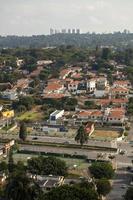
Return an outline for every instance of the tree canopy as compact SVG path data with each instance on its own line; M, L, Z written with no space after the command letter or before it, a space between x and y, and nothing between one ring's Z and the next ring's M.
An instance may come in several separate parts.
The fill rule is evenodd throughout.
M75 141L81 144L81 146L88 141L88 137L86 132L84 126L80 126L78 130L77 131L77 135L75 137Z
M67 174L67 170L66 163L63 161L57 158L53 157L45 157L39 156L41 157L33 158L29 159L27 165L28 170L33 173L43 175L54 175L65 176Z
M57 200L55 199L64 200L99 200L98 195L94 188L93 189L91 188L81 187L78 185L71 186L65 185L66 186L61 186L57 188L54 189L45 195L44 198L46 200Z
M114 171L111 164L107 162L95 162L89 167L91 174L95 177L93 178L99 179L104 178L111 179L113 177L114 173Z

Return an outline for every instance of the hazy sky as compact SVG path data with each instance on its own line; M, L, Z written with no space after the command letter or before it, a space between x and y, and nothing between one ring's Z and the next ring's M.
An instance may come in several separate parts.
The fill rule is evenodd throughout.
M67 28L80 28L84 32L90 31L90 32L94 31L99 32L107 32L128 29L133 32L133 0L0 0L0 35L29 35L44 34L48 34L50 27L58 29Z

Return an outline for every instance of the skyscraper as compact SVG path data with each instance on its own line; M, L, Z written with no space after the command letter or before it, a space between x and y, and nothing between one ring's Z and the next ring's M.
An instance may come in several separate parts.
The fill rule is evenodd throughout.
M71 34L71 29L68 29L68 34Z
M62 33L65 34L66 33L66 29L62 29Z
M74 28L73 30L72 28L72 34L75 34L76 33Z
M54 33L54 31L51 27L50 29L50 35L53 35Z
M76 29L76 33L79 34L80 34L80 29Z

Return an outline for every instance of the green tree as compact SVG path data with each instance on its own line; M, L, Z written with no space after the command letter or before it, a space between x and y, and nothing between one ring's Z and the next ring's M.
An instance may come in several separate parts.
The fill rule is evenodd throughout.
M113 177L114 173L114 171L111 164L110 163L102 162L104 163L100 162L95 162L89 167L91 174L95 177L93 178L99 179L104 178L111 179Z
M88 108L93 109L91 108L96 108L96 105L94 101L85 101L84 105Z
M133 200L133 187L132 187L128 188L128 189L124 197L125 200Z
M106 196L111 190L111 185L109 181L110 180L104 179L99 179L96 184L97 186L97 191L99 195Z
M15 164L14 163L13 154L13 150L12 147L9 151L8 160L8 169L9 173L12 173L14 170Z
M5 190L5 195L6 199L11 200L39 200L39 196L40 197L42 192L41 191L38 185L36 184L23 173L16 173L9 177Z
M19 138L23 140L24 142L26 140L27 134L27 130L26 126L24 122L21 122L20 127L19 134Z
M7 172L8 168L8 166L6 162L4 161L3 160L0 164L0 172Z
M81 187L77 185L72 186L66 185L62 186L61 186L57 188L53 189L48 193L44 195L44 199L47 200L58 200L56 199L63 200L97 200L99 199L97 193L94 189Z
M86 132L84 126L80 126L77 132L77 135L75 137L75 141L81 144L81 146L84 146L82 145L88 141L88 137Z
M111 52L109 48L103 48L102 53L102 59L108 60L110 56L110 54Z
M27 167L30 172L44 175L50 175L48 174L63 176L67 175L67 170L66 163L63 161L57 158L53 157L44 157L40 156L40 157L30 159L29 161L28 159Z

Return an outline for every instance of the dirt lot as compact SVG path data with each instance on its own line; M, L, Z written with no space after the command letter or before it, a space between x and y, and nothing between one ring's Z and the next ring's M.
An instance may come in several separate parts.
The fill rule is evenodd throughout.
M93 134L92 133L91 137L104 138L110 138L115 139L113 138L118 138L120 135L119 131L109 130L95 130Z

